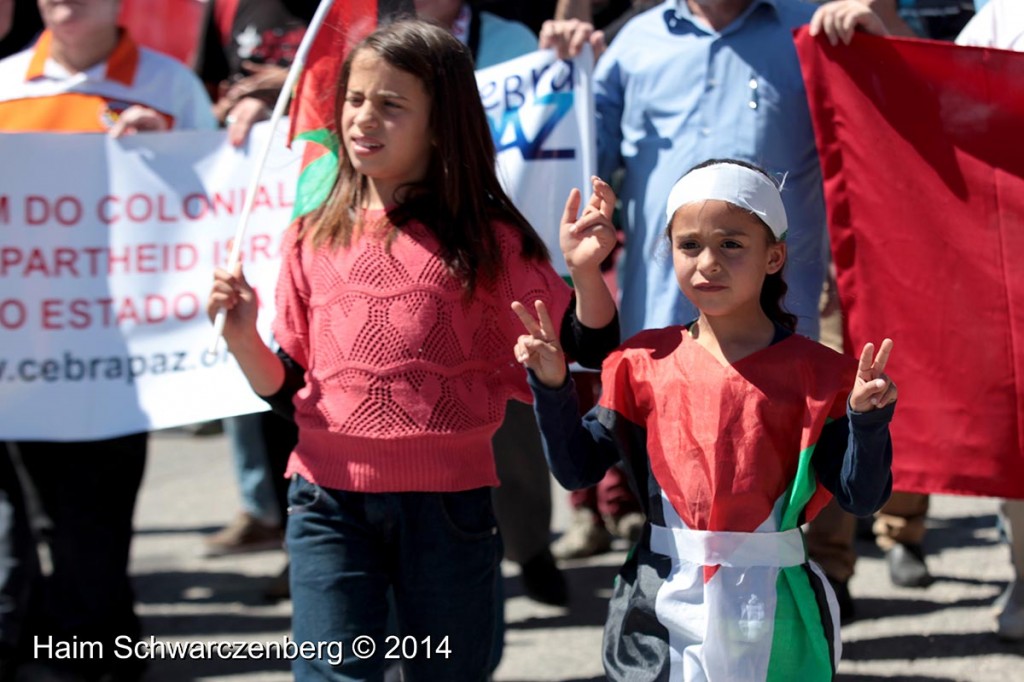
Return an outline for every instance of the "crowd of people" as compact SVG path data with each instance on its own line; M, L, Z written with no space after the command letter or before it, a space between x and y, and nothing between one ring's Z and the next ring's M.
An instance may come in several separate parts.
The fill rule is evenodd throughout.
M837 665L834 636L856 614L850 583L858 515L886 554L893 583L918 588L932 582L923 548L928 495L892 491L890 420L899 419L896 384L884 371L894 343L880 338L858 350L822 346L836 321L821 172L792 31L804 24L833 44L850 42L855 31L1024 50L1024 13L1014 0L992 0L977 12L969 1L839 0L816 6L796 0L563 0L547 3L419 0L380 2L381 26L351 49L339 77L339 173L326 202L285 232L271 345L256 333L257 298L241 267L216 271L207 310L227 311L224 340L268 412L226 419L244 509L203 544L208 557L286 546L290 563L267 594L291 600L295 641L346 641L395 631L450 646L459 656L404 661L403 680L486 680L503 656L503 556L518 564L525 594L546 604L569 605L571 588L555 560L605 552L616 535L634 547L616 582L606 625L603 661L610 679L831 679ZM136 45L118 23L121 0L0 2L0 131L130 134L223 127L236 147L271 110L317 3L307 0L214 0L195 69ZM0 682L13 681L32 635L107 641L141 634L128 568L134 506L146 464L147 433L89 442L8 441L0 454ZM503 190L473 71L546 47L569 59L588 43L594 51L598 178L566 199L559 239L573 287L555 273L545 244ZM1024 503L1007 499L1001 507L1015 578L1000 599L995 631L1005 639L1024 640ZM295 679L382 680L387 664L380 652L368 658L294 660ZM140 680L142 661L112 657L57 662L84 680ZM552 547L549 471L573 494L573 527ZM45 578L36 551L48 543L52 565Z

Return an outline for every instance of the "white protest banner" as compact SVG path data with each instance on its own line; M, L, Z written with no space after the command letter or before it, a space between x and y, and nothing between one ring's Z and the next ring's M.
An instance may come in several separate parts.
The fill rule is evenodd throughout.
M233 359L223 347L215 356L206 355L211 329L204 310L214 268L225 263L249 182L253 159L270 131L259 125L242 151L229 147L223 132L174 132L112 140L100 135L0 134L0 178L0 439L73 440L103 438L264 410L267 405L253 394ZM595 163L590 52L568 63L545 50L477 72L478 85L498 149L499 169L508 194L548 244L558 271L567 274L558 243L558 224L569 189L579 187L587 197ZM281 236L290 220L302 146L287 150L282 132L263 174L242 252L247 278L261 294L260 333L269 338Z
M225 263L250 178L252 158L265 142L269 129L257 126L243 150L232 149L223 132L175 132L110 139L102 135L0 134L0 265L0 439L75 440L109 437L267 409L265 403L254 395L231 356L222 348L216 356L205 354L212 330L205 311L214 268ZM260 332L269 339L281 236L290 221L302 145L288 151L283 130L265 169L242 250L246 276L261 296Z
M573 187L580 188L585 202L590 194L590 178L596 171L593 98L590 89L593 64L592 53L588 46L581 55L572 61L558 60L552 50L536 52L477 72L478 87L498 150L499 171L506 191L547 244L556 268L560 274L567 274L558 239L559 223L568 194Z

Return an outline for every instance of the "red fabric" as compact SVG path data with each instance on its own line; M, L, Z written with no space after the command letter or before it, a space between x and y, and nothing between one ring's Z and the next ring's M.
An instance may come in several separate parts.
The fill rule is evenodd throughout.
M1024 497L1024 185L1024 54L920 40L885 39L858 33L850 46L831 47L823 40L812 40L803 29L796 36L823 172L829 225L845 324L846 347L858 353L864 343L889 336L896 342L889 368L901 391L893 425L895 488L905 491Z
M119 17L119 24L127 29L137 44L169 55L191 67L195 65L207 8L206 3L201 0L123 0Z
M240 0L213 0L213 8L212 8L214 20L223 45L226 49L232 42L232 29L238 9Z
M644 331L634 336L605 360L602 372L603 391L598 404L646 430L650 468L661 489L688 528L702 530L754 532L770 517L797 474L801 453L817 443L827 419L845 415L845 403L855 377L857 363L815 342L795 334L726 366L693 340L685 326ZM805 508L806 520L811 520L832 497L823 486L818 486Z
M376 28L378 7L377 0L335 0L315 37L309 52L292 101L290 110L291 124L290 138L307 131L325 128L334 130L338 76L345 58L351 48ZM312 160L308 151L303 166Z
M512 301L544 300L555 319L562 320L572 292L548 263L521 259L521 241L511 227L494 222L505 264L495 282L479 284L470 301L440 258L438 241L420 224L407 225L390 241L378 231L358 239L348 248L313 248L307 241L289 248L282 259L274 334L282 349L307 369L306 384L295 396L299 440L288 469L329 488L367 492L410 491L454 491L498 484L490 441L502 421L508 397L530 400L524 372L512 353L522 325L510 308ZM375 221L384 213L368 212L367 221ZM285 243L294 243L296 227L292 227Z

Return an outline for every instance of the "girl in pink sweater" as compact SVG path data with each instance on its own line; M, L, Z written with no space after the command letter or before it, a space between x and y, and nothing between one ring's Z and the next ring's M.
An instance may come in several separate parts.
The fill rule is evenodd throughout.
M341 154L338 178L324 207L294 224L286 236L273 330L281 351L273 353L255 332L256 300L242 273L218 270L208 308L229 310L223 337L257 393L293 414L300 434L287 471L292 478L287 538L292 565L293 630L296 643L336 642L333 657L328 649L293 661L296 679L379 680L388 654L402 659L406 680L485 680L495 630L501 542L491 506L490 487L498 484L490 445L509 397L531 398L511 351L519 324L509 305L516 300L541 300L563 322L561 341L578 350L584 333L598 358L618 343L615 307L597 268L614 243L609 187L595 180L594 195L578 222L579 194L567 203L561 245L576 286L576 299L552 268L542 241L504 193L495 174L495 153L467 49L446 31L431 24L409 20L381 28L354 48L339 78ZM386 637L389 589L393 591L400 637Z

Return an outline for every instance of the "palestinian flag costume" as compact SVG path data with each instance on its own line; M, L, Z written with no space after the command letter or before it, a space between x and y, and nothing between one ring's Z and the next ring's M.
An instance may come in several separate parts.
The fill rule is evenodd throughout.
M608 468L622 461L649 518L642 536L617 578L605 631L604 662L610 680L694 681L832 680L840 654L838 605L821 569L808 560L799 526L814 517L834 493L845 509L864 516L880 507L891 491L891 446L887 429L895 406L860 414L847 411L847 400L856 375L856 361L778 327L772 345L727 366L698 345L684 326L639 333L607 358L603 367L603 398L580 424L572 384L548 390L530 376L551 470L566 488L593 486Z

